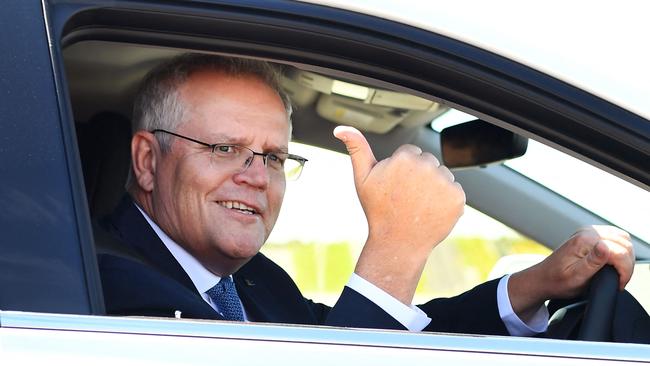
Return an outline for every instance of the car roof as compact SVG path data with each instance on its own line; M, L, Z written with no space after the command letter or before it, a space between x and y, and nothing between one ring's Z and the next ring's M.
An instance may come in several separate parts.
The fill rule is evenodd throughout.
M610 3L581 1L565 2L555 0L534 4L512 0L501 0L486 2L468 0L450 1L414 1L358 0L352 2L345 0L328 0L324 1L308 1L376 16L435 32L493 52L536 69L605 99L650 120L650 73L647 68L650 51L646 38L650 31L650 23L646 20L650 7L650 3L641 1L618 3L614 6Z

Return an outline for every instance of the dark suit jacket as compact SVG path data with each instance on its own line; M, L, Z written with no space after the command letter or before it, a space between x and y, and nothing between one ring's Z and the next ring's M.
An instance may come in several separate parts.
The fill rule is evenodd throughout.
M107 313L115 315L135 315L173 317L176 310L181 310L183 318L222 319L202 298L183 269L163 244L129 197L125 197L112 215L98 225L95 230L99 265ZM318 304L304 298L295 284L286 272L262 254L257 254L233 276L239 295L251 321L390 329L404 329L402 325L376 305L353 290L346 287L334 307ZM420 306L433 320L425 330L432 331L491 334L508 334L498 314L496 295L497 281L491 281L456 297L444 299L436 299Z

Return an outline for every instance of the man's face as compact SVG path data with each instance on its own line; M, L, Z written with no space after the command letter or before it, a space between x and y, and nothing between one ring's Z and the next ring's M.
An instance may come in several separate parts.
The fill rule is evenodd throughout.
M151 203L155 221L172 238L217 275L226 275L237 269L258 252L270 233L277 219L285 190L284 174L273 174L265 167L261 156L255 156L250 166L243 172L224 169L223 161L207 147L178 137L172 137L171 151L158 156L155 169L154 186ZM214 72L196 72L180 88L180 97L185 107L185 120L175 132L210 144L225 143L245 146L256 152L287 151L290 134L289 124L284 106L278 94L261 81L251 76L233 77ZM237 209L242 204L255 211Z

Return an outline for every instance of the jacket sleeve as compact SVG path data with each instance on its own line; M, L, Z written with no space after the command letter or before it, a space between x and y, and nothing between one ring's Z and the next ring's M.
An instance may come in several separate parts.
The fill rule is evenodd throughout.
M438 298L418 306L433 320L423 331L436 332L464 333L477 334L508 335L508 331L500 317L497 302L497 289L499 278L482 284L460 295L449 298Z
M494 280L480 285L456 297L433 299L425 304L418 306L433 320L423 331L438 332L509 335L500 317L496 300L498 280ZM400 323L374 303L352 289L346 287L335 306L331 309L325 322L326 325L366 328L393 329L406 329Z
M406 328L386 312L380 307L362 295L346 286L336 304L330 311L325 322L325 325L361 328L390 329L398 329L405 330Z
M331 308L325 305L313 302L304 298L291 278L277 265L261 254L259 254L238 272L240 276L255 280L258 294L268 291L269 293L259 297L265 299L259 303L268 314L267 321L291 323L323 325L358 328L393 329L406 330L404 326L373 302L351 288L345 287L336 304ZM456 297L444 299L435 299L421 306L422 310L433 320L424 331L455 332L485 334L507 334L498 312L496 296L498 281L490 281Z

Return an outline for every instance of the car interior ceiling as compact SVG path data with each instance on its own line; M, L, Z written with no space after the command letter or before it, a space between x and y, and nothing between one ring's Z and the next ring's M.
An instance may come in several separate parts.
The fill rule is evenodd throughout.
M64 59L71 102L74 115L89 208L93 217L100 217L112 211L124 192L124 184L129 170L131 115L131 104L140 81L148 71L160 63L186 50L96 41L87 41L71 45L64 50ZM294 103L292 140L345 153L344 146L332 136L332 130L339 124L350 124L364 131L378 158L388 156L399 146L405 143L416 143L428 151L427 144L433 144L436 132L426 127L434 119L447 111L449 107L405 93L387 90L387 85L373 88L365 79L363 85L348 75L329 76L314 72L307 67L298 68L294 65L280 65L283 71L282 84ZM361 89L365 96L349 96Z

